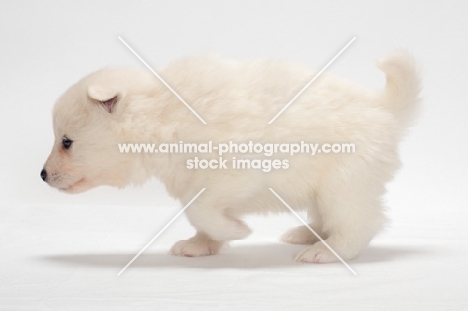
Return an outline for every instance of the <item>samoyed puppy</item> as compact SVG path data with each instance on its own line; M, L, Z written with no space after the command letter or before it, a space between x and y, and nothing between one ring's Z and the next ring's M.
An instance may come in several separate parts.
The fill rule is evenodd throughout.
M194 111L189 110L168 88L148 70L104 69L90 74L69 88L58 100L53 111L54 145L41 173L41 178L51 186L68 193L79 193L101 185L124 187L130 184L141 184L153 177L161 179L170 195L186 206L203 188L207 188L186 210L187 217L197 231L195 237L175 243L171 254L186 256L215 255L226 242L246 238L252 231L242 220L242 216L251 213L289 212L287 207L272 193L271 189L294 210L307 212L309 226L300 226L285 233L281 239L288 243L310 245L295 257L298 262L326 263L339 260L326 244L345 260L355 258L385 224L386 218L381 200L386 185L400 165L397 152L399 142L415 116L419 100L420 80L417 66L412 56L405 52L396 52L378 61L377 66L387 76L384 90L372 90L326 74L322 75L281 114L276 116L317 73L287 62L272 60L232 61L209 55L185 58L174 62L159 71L160 75ZM213 146L229 142L239 144L288 144L306 142L321 146L346 143L354 146L354 153L326 152L291 154L286 151L273 154L233 151L220 157L217 149L202 153L164 152L124 152L118 147L124 144L179 145L183 143L201 144L212 142ZM195 158L218 164L207 168L194 167ZM241 159L245 165L239 168L236 161ZM267 164L273 160L279 161L272 167Z

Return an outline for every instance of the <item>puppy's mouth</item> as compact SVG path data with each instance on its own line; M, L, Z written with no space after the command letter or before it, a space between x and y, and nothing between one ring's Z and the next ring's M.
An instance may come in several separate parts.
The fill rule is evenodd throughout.
M85 178L82 178L80 179L74 183L66 187L62 187L58 188L59 191L71 194L83 192L87 190L87 188L83 186L85 182Z

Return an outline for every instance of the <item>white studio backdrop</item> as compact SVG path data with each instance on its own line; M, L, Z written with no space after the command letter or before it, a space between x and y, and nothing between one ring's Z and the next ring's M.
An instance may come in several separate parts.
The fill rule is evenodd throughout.
M467 127L463 90L466 84L464 76L467 65L468 40L464 34L467 28L463 13L468 5L461 1L449 1L443 5L418 1L368 1L327 3L319 1L240 1L148 2L104 1L96 3L85 1L64 3L51 1L39 2L3 2L0 33L2 40L1 74L3 94L1 132L3 173L0 178L4 193L1 199L11 203L81 203L85 202L147 204L159 200L164 193L159 184L134 191L121 192L114 189L97 189L88 194L71 197L48 188L40 181L39 172L53 143L51 111L55 100L73 83L86 74L103 67L140 67L144 66L116 38L121 35L156 69L178 57L206 52L214 52L227 57L246 59L254 57L270 57L290 60L317 69L322 68L340 48L355 35L358 40L326 71L375 88L383 88L384 77L373 61L397 48L406 48L416 55L424 69L424 110L418 124L401 146L404 166L394 185L399 187L399 196L405 195L412 205L434 203L460 205L465 182L467 146L463 143ZM422 192L425 197L416 196L414 191Z
M467 135L468 131L466 92L468 60L468 23L466 17L468 1L364 1L56 1L3 1L0 5L0 93L2 97L0 108L1 173L0 178L0 216L4 224L9 224L11 215L19 219L14 210L25 211L24 206L37 206L36 214L40 215L42 206L122 206L130 210L139 206L154 206L154 210L177 206L158 181L152 181L142 187L122 190L102 187L80 195L67 195L49 187L40 179L39 174L53 144L51 111L55 101L69 86L88 73L103 67L144 67L118 39L120 35L152 66L156 69L179 57L207 52L214 52L226 57L241 59L257 57L287 59L319 70L355 35L356 41L328 68L328 72L377 89L383 88L385 82L382 74L375 65L375 60L398 48L405 48L412 52L423 66L423 110L418 122L401 145L402 168L388 188L389 215L396 229L402 221L419 231L432 232L425 237L437 236L441 230L449 230L454 238L468 240L466 198L468 163ZM4 225L2 236L4 242L13 239ZM142 213L131 220L136 229L139 217L146 218ZM21 230L21 224L15 224L15 230Z

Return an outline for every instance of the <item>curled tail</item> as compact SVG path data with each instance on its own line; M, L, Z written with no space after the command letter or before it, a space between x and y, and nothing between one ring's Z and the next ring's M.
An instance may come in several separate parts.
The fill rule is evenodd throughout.
M383 105L392 112L400 124L405 127L410 125L415 118L418 111L420 100L419 96L421 88L421 81L418 67L416 61L410 53L403 51L398 51L383 58L377 61L377 67L386 74L386 85L382 93L382 97Z

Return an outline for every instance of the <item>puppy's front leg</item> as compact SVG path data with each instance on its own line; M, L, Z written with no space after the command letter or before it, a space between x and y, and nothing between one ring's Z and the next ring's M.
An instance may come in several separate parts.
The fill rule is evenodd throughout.
M250 228L242 221L234 217L229 215L228 210L221 207L211 207L211 205L198 204L190 207L186 213L190 222L197 230L197 234L189 240L183 240L176 243L171 250L172 254L192 257L210 255L218 253L220 248L226 241L243 239L247 237L251 232Z
M229 208L226 208L221 205L213 204L197 204L189 208L186 213L190 222L198 231L203 232L211 239L219 241L226 241L243 239L250 235L251 231L249 227L241 220L236 218L230 214Z
M218 241L210 239L204 232L197 232L195 236L187 240L183 240L179 241L171 248L170 253L174 255L189 257L195 257L213 255L217 254L224 243L223 241Z

